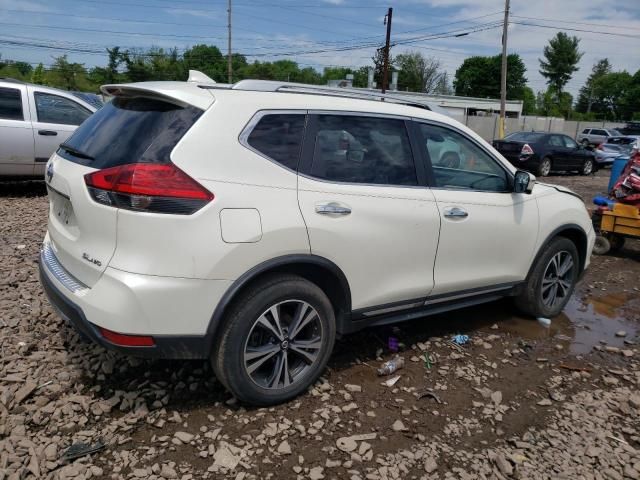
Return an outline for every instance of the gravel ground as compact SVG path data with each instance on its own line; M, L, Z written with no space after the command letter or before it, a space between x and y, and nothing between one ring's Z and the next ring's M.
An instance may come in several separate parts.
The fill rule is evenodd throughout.
M638 362L640 242L634 240L615 256L597 257L564 313L547 327L516 315L509 302L505 301L390 327L367 330L340 340L324 377L306 394L288 404L268 409L249 409L237 404L214 379L206 362L148 361L124 357L85 343L55 315L41 291L37 277L38 249L46 227L47 195L40 182L0 183L0 479L56 478L241 479L284 478L412 479L535 478L640 479L640 366ZM392 356L385 347L389 335L398 337L406 364L394 386L383 385L374 368ZM590 177L560 176L548 180L572 187L588 200L606 187L608 171ZM95 449L79 459L68 458L71 445ZM458 332L470 335L469 344L459 347L448 341Z

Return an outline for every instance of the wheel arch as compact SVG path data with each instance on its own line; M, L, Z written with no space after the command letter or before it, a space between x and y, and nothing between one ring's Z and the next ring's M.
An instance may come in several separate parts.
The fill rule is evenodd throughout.
M586 259L588 248L588 236L584 229L580 225L574 224L565 224L552 231L541 244L530 266L527 278L529 278L545 248L557 237L563 237L572 241L577 248L580 262L579 268L580 276L584 271L587 258Z
M207 332L210 348L213 347L213 339L223 321L225 314L243 291L263 278L268 275L280 273L297 275L310 281L320 287L330 300L335 311L337 332L343 332L350 317L351 307L351 294L349 284L345 275L335 263L323 257L310 254L295 254L282 256L263 262L246 272L233 282L218 303L210 320Z

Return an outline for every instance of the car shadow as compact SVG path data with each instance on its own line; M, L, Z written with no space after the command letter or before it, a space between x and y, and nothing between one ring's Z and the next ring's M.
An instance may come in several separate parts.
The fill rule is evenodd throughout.
M47 196L46 186L44 180L32 180L4 180L0 181L0 197L4 197L8 198L10 197L23 198Z

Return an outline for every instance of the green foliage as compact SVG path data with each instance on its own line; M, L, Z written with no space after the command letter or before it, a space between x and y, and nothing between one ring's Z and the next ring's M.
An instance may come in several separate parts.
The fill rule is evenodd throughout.
M440 61L432 57L425 57L421 52L410 52L395 56L395 67L400 70L398 84L398 89L402 91L406 90L416 92L433 93L439 85L440 80L444 73L442 69Z
M0 58L0 77L5 77L23 81L30 81L31 76L33 69L29 63L18 61L4 60L3 62Z
M561 94L564 88L573 75L578 69L577 65L584 54L578 50L580 40L576 36L570 37L565 32L559 32L549 41L549 45L545 46L543 51L544 59L539 59L540 67L540 74L547 79L547 84L555 91L557 98L561 98Z
M536 106L536 97L533 91L530 87L526 86L523 89L523 106L522 115L535 115L537 111Z
M35 84L39 84L41 85L44 83L45 79L45 72L44 67L42 63L39 63L37 67L34 70L31 78L31 82Z
M600 60L593 65L592 72L579 92L579 96L576 105L576 111L578 112L585 113L594 112L598 114L604 113L605 107L602 101L594 95L594 84L598 79L612 71L612 67L608 59L606 58Z
M501 55L488 57L476 56L467 58L458 69L455 74L454 87L456 95L490 98L500 98L501 61ZM527 80L525 76L526 68L522 59L518 54L509 54L507 58L507 99L514 100L523 100Z
M536 106L538 115L544 116L561 117L568 118L571 116L573 99L572 95L567 92L562 92L559 96L553 88L549 87L546 92L538 92L536 100Z
M628 103L633 100L630 98L629 91L633 85L633 77L626 71L621 72L616 72L608 73L596 79L593 83L593 88L594 96L600 100L604 108L604 113L605 119L616 120L627 118L632 114L632 106Z

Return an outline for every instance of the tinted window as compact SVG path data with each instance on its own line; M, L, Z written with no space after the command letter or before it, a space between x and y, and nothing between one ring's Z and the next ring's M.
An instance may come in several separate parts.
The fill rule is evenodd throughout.
M562 136L562 140L564 141L564 145L568 148L574 149L577 148L578 145L577 144L574 140L567 136Z
M543 139L545 135L544 133L528 132L518 132L508 135L504 140L513 141L519 141L533 143L537 142Z
M267 114L261 118L251 132L247 140L248 144L259 152L281 164L293 170L297 170L304 130L305 122L305 114Z
M561 136L553 135L549 137L548 144L552 146L559 147L564 147L565 145L563 140Z
M20 90L16 89L0 87L0 119L19 120L24 120L22 107L21 94Z
M589 134L590 130L591 129L586 128L588 129L584 129L582 133L585 134Z
M91 115L90 111L73 101L63 97L46 93L34 92L38 120L39 122L72 125L79 125L87 118Z
M607 136L607 134L604 130L592 129L591 134L596 135L603 136Z
M611 129L610 131L609 129L609 135L613 136L617 136L622 135L621 132L615 129Z
M356 183L398 185L417 185L417 177L404 120L344 115L319 115L311 174L319 178L334 181Z
M507 173L492 157L475 143L460 133L443 127L425 124L420 124L420 131L435 175L435 187L501 192L507 191L509 184Z
M144 162L166 163L170 161L170 154L176 144L201 115L202 111L194 107L181 107L164 101L138 97L131 98L117 97L85 121L62 146L69 146L70 151L61 147L58 153L67 159L97 168L105 168L129 163ZM71 150L81 152L82 156L74 155Z
M636 138L630 137L610 137L607 141L606 143L609 144L626 145L634 143L636 140Z

